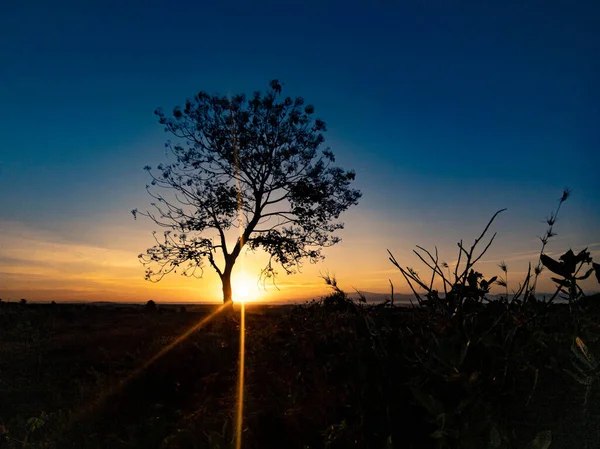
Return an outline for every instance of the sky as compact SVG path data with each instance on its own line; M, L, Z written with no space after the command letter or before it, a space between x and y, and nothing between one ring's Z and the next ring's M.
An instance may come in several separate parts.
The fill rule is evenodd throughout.
M505 259L509 269L509 287L516 288L530 261L536 264L546 219L567 185L574 192L562 209L547 253L556 256L572 247L575 252L587 247L600 260L600 28L599 1L317 1L142 2L25 0L1 5L0 24L0 297L6 300L57 301L141 301L174 302L219 301L219 279L207 269L203 280L172 275L155 284L146 281L137 255L152 245L152 223L133 219L130 209L147 207L150 201L144 186L150 181L143 167L165 161L164 143L168 138L152 113L158 106L169 110L201 90L216 94L248 93L267 89L270 79L282 80L286 95L303 97L329 125L325 137L340 166L357 171L356 187L364 192L360 204L343 215L342 243L325 251L326 260L293 276L279 276L278 287L253 290L254 299L280 301L319 296L328 291L318 273L334 273L342 289L386 293L391 279L397 292L409 292L406 284L387 258L388 248L402 264L428 273L411 251L418 245L439 250L441 259L451 264L457 259L457 241L473 242L495 211L507 207L490 229L498 236L479 267L487 277L500 274L498 263ZM260 255L242 254L237 275L254 281L263 260ZM551 291L552 283L544 276L538 290ZM590 279L586 288L599 290Z

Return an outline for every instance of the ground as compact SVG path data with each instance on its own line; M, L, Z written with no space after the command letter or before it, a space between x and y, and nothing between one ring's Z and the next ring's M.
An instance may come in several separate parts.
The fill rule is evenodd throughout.
M596 386L592 384L585 407L583 403L586 386L577 382L566 370L577 372L572 344L576 335L586 342L591 353L599 354L598 309L587 308L584 315L565 321L566 308L553 310L542 322L512 335L504 324L485 334L495 320L494 309L481 315L466 352L454 332L452 322L424 311L395 308L364 308L347 301L294 307L249 307L246 316L246 355L243 448L297 448L524 447L540 432L551 430L554 447L600 447L600 416ZM213 307L147 310L140 306L127 308L75 305L0 304L0 448L218 448L233 447L237 394L240 315L218 315L157 359L152 358L209 315ZM595 382L600 373L588 373Z

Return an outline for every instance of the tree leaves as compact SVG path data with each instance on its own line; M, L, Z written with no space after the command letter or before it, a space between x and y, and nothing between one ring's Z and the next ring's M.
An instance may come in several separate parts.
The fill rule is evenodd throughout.
M322 258L320 249L337 243L341 240L332 234L344 225L337 221L341 213L358 202L362 193L350 187L356 173L333 166L335 158L329 147L320 151L327 125L322 119L310 117L316 112L313 105L304 106L303 98L281 98L282 83L272 80L266 93L255 92L249 100L245 95L226 96L210 95L202 91L186 101L184 107L175 107L170 117L159 107L155 112L160 122L178 141L164 145L175 157L175 162L160 165L156 173L147 167L152 179L152 187L147 188L154 201L152 211L134 213L149 217L158 225L191 234L187 241L171 237L149 249L142 259L144 263L158 264L158 271L150 270L150 277L159 278L185 261L191 261L193 266L201 266L203 259L208 258L214 269L219 270L213 253L222 252L225 265L232 265L246 243L253 249L262 248L278 263L290 274L306 258L313 262ZM235 244L226 245L225 232L232 227L240 227L240 237ZM212 232L220 236L215 243L206 236Z

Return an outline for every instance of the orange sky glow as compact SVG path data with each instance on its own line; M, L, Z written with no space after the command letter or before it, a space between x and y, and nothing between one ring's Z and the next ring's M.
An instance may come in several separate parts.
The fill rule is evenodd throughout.
M210 266L206 266L202 279L188 278L172 273L156 284L144 280L144 269L136 256L152 243L151 224L133 220L124 214L108 219L107 223L87 225L86 229L94 238L86 242L84 236L73 239L47 231L41 231L19 223L2 222L0 270L0 299L15 301L23 297L31 301L97 301L142 302L152 299L158 302L188 303L221 301L220 281ZM247 302L288 302L320 297L329 291L319 274L327 272L335 275L341 288L350 292L356 290L388 294L390 278L397 293L409 293L408 286L388 260L386 250L390 249L402 264L411 266L424 275L429 273L412 252L416 243L432 249L437 244L441 259L453 265L456 254L456 242L460 237L458 231L445 229L443 224L410 222L393 223L358 208L346 214L346 227L341 233L343 242L325 250L326 260L317 264L305 263L301 273L288 276L281 272L276 281L277 287L268 282L265 286L258 283L258 275L266 260L266 254L243 252L236 265L233 276L234 292L242 279L248 294ZM524 276L528 262L535 263L539 252L539 242L534 231L529 239L513 240L502 228L510 216L500 217L493 231L499 231L494 244L478 266L485 276L499 275L498 262L505 260L509 268L509 283L513 289ZM548 253L556 255L569 248L567 242L575 240L574 250L584 249L573 233L555 237L548 247ZM465 242L472 242L480 228L475 225L461 231ZM552 284L548 275L542 277L538 292L552 291ZM600 259L600 243L585 244L596 259ZM590 278L583 287L598 290ZM532 229L539 227L538 235L542 233L544 227L538 222L532 224ZM484 225L489 216L483 214L477 225ZM500 293L504 290L497 285L491 293ZM83 225L73 222L74 229Z

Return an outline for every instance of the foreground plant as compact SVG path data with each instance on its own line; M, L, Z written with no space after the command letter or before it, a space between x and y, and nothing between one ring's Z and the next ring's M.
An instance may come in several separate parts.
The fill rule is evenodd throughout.
M583 404L584 408L587 405L590 393L594 385L600 381L600 364L582 340L578 337L576 337L571 347L571 350L575 357L572 361L573 368L574 368L576 372L566 369L564 370L580 384L586 387Z
M585 295L583 291L577 282L586 279L595 271L597 277L600 283L600 265L593 263L587 248L575 255L571 249L560 256L558 261L544 254L541 255L541 263L560 278L552 277L552 280L557 284L558 288L563 294L563 299L567 299L570 303L576 301ZM592 266L583 275L579 276L578 275L584 265Z
M585 295L577 283L587 278L595 271L599 280L598 264L594 264L587 249L576 254L569 250L557 262L545 253L548 242L555 235L554 226L562 204L571 196L568 188L560 198L558 207L547 220L548 228L543 237L539 260L533 269L531 263L523 281L509 294L507 264L500 262L501 277L486 278L475 267L493 243L496 233L486 238L492 224L503 209L496 212L469 248L459 241L457 262L452 273L448 264L440 262L437 249L429 251L419 245L414 252L431 273L426 279L410 266L403 267L388 249L389 260L402 274L418 303L427 313L424 318L430 322L431 332L420 335L419 344L406 355L419 373L409 385L413 398L426 414L432 426L431 438L436 441L437 447L512 447L513 441L502 423L497 404L506 394L510 386L525 376L530 379L529 393L522 395L522 406L527 408L534 398L549 355L543 351L548 347L548 335L537 318L547 315L554 300L561 292L563 298L575 303ZM586 386L586 398L597 377L598 366L579 338L573 352L577 354L576 373L569 373L580 383ZM537 280L545 267L560 277L552 278L558 288L546 303L539 306L536 296ZM527 447L547 448L551 441L549 430L539 434ZM499 302L487 296L494 282L506 289ZM544 362L543 367L532 360L537 354ZM573 318L574 327L580 326L578 318Z
M491 225L498 215L507 209L502 209L497 211L489 221L480 236L476 239L467 251L462 240L458 244L458 258L455 266L453 280L449 272L447 277L441 267L448 268L447 264L440 262L436 246L434 258L431 252L422 247L417 245L418 250L412 250L431 271L431 278L427 281L423 280L412 267L402 267L390 251L388 249L389 259L392 264L398 268L416 297L419 305L426 306L443 311L449 315L462 317L464 305L468 302L480 303L484 300L492 285L498 277L493 277L488 280L484 279L482 274L474 270L474 266L480 260L490 247L497 233L494 233L482 250L477 254L478 246L487 233ZM438 290L433 287L437 277L441 279L444 296L440 296ZM417 286L425 291L424 300L417 291Z

